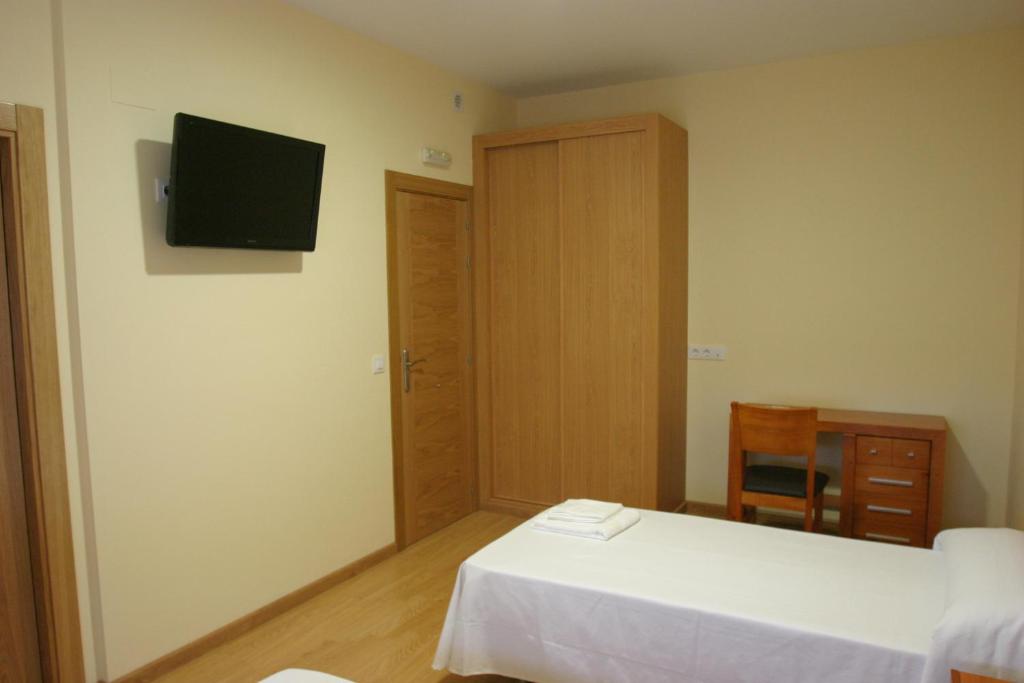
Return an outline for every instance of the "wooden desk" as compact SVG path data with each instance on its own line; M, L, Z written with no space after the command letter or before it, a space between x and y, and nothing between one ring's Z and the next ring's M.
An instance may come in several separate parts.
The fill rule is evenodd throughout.
M946 442L948 426L943 417L935 416L828 409L819 409L818 433L842 433L842 486L840 502L840 535L882 540L903 539L904 544L930 547L941 526Z
M951 670L951 679L952 683L1011 683L1002 679L998 679L976 674L962 672L955 670Z

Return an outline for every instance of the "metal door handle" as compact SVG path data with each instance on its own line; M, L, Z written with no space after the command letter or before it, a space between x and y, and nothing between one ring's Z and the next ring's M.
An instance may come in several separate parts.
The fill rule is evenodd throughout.
M893 479L881 477L869 477L868 480L871 483L883 485L905 487L912 487L915 485L912 481Z
M402 349L401 356L403 379L403 387L405 392L409 392L411 388L410 369L414 366L419 363L425 362L427 359L423 358L412 361L409 358L409 353L407 349Z
M912 510L908 509L892 507L870 504L868 504L866 509L872 512L876 512L901 515L909 516L912 515Z
M906 544L911 544L911 538L870 532L865 532L865 538L873 540L896 542Z

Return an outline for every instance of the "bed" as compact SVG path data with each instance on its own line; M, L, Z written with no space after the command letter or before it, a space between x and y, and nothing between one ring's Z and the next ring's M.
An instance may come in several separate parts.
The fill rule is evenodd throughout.
M671 681L700 683L797 681L838 683L948 681L950 665L1008 678L1024 674L1024 534L1009 529L944 532L937 543L951 546L944 553L669 513L641 511L642 521L606 543L534 530L528 521L466 560L460 568L433 667L464 675L495 673L530 681ZM972 629L973 638L964 638L964 628Z

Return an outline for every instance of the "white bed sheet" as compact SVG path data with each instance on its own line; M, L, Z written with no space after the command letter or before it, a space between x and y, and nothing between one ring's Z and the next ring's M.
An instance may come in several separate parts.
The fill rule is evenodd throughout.
M642 511L642 521L608 542L580 539L533 530L525 523L470 557L461 565L433 667L461 674L496 673L542 683L549 681L670 681L686 683L771 682L903 683L921 680L932 632L945 608L945 567L941 553L670 513Z

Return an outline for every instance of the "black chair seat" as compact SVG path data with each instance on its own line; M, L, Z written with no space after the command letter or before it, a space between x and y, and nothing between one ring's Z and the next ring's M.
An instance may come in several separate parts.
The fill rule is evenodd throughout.
M770 494L799 498L806 498L807 469L770 465L753 465L745 467L744 490L750 492ZM821 472L815 471L815 497L823 491L829 480L829 476Z

